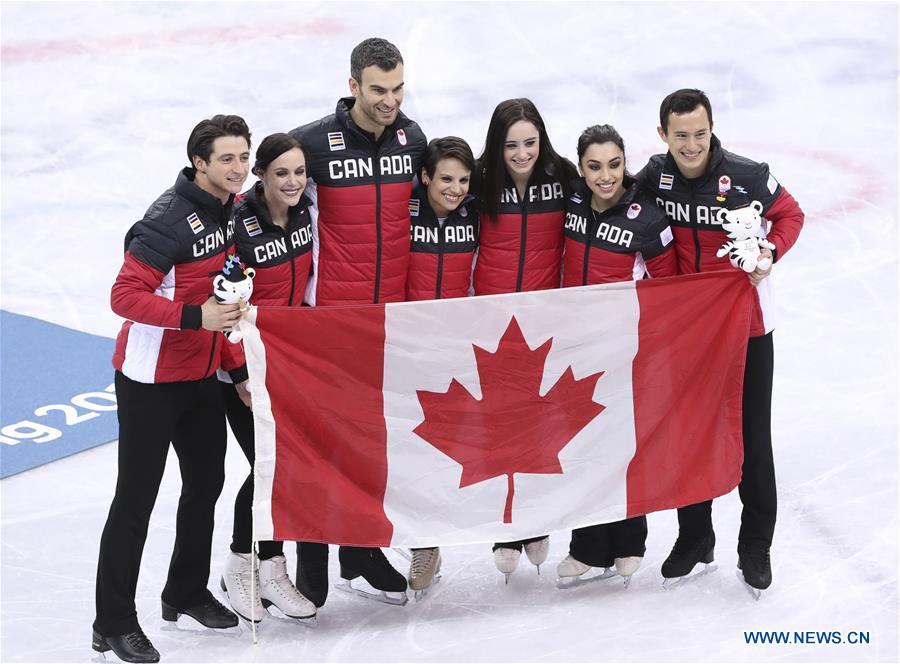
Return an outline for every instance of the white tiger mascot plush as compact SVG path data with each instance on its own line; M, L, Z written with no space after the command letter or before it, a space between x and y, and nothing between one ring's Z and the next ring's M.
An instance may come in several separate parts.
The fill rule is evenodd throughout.
M722 208L717 211L717 220L730 239L720 247L715 256L721 258L727 254L732 265L749 273L755 271L758 267L763 270L767 270L771 265L772 261L768 257L758 260L759 253L761 248L775 249L775 245L766 240L762 222L761 214L763 207L759 201L754 200L749 205L732 210Z
M245 267L238 256L234 254L229 254L221 273L213 279L213 294L217 301L224 304L240 303L243 311L252 294L255 271L253 267ZM224 333L227 339L232 343L239 343L243 337L238 329L232 329Z

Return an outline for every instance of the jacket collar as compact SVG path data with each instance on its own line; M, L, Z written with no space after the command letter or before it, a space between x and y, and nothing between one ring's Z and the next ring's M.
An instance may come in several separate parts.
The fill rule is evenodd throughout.
M273 221L270 213L263 197L263 185L258 180L251 189L241 195L240 204L255 216L263 227L280 229ZM300 216L311 204L311 200L304 191L297 204L288 209L288 230L292 229Z
M419 216L422 217L427 213L427 220L436 222L437 216L431 206L428 197L427 188L419 181L417 176L414 182L412 196L420 201L419 206ZM469 204L477 198L469 192L462 200L457 208L450 213L447 217L448 221L452 220L458 217L467 218L471 215Z
M626 175L623 181L625 191L618 203L602 213L596 213L603 215L616 211L620 211L629 207L638 193L639 185L634 179ZM593 211L591 205L592 193L584 178L580 178L572 183L574 193L581 196L585 204Z
M178 175L174 187L177 194L188 200L212 220L220 224L226 222L230 216L234 200L234 195L230 195L227 203L223 205L218 198L199 187L195 182L196 171L191 167L185 167Z
M720 165L724 157L724 151L719 140L715 134L712 134L710 142L709 157L706 168L702 174L696 178L686 178L680 171L670 151L665 155L664 172L670 172L682 180L689 182L698 182L706 181L714 171L717 172L720 170Z
M336 106L335 115L339 124L349 130L354 131L374 141L374 134L361 129L353 120L350 111L357 101L353 96L339 99ZM411 124L411 120L399 110L397 116L394 122L385 128L382 137L391 132L401 129Z

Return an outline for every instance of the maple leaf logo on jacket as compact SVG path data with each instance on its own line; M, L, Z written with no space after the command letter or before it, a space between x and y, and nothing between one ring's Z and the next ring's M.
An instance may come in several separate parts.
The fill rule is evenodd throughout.
M463 466L459 488L504 475L508 477L508 489L503 518L503 523L511 523L515 473L562 474L558 453L605 408L591 399L597 383L604 372L597 372L576 381L570 365L543 397L539 392L544 372L544 366L553 341L552 336L536 349L529 347L516 320L513 316L494 354L473 344L482 394L481 400L476 399L454 377L445 393L418 390L417 395L426 419L413 430L417 435Z

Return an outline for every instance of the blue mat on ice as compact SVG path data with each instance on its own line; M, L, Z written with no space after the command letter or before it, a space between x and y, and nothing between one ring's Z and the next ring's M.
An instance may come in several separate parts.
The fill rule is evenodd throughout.
M80 332L26 316L0 311L0 422L0 477L6 477L116 439L118 435L115 394L112 387L114 372L111 361L115 340Z

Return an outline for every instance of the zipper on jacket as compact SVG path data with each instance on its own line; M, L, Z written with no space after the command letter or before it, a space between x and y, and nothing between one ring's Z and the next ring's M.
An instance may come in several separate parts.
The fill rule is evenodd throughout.
M203 375L205 377L209 374L212 364L217 343L217 338L218 332L213 332L212 344L208 363L207 367Z
M520 246L516 287L515 292L521 292L522 286L527 238L527 206L528 186L526 185L522 203L521 223Z
M292 306L295 289L295 257L293 244L291 243L289 234L286 230L282 230L286 240L286 243L289 249L291 276L288 306ZM287 225L290 229L290 218Z
M377 304L379 300L382 253L381 209L380 174L377 164L377 151L376 149L375 158L376 164L374 168L375 176L376 198L376 258L373 303Z
M693 213L694 219L691 223L692 232L695 249L695 272L698 273L700 272L701 251L699 239L699 232L697 219L696 200L694 182L689 179L690 197L690 209Z
M439 249L438 260L436 286L435 295L435 299L441 299L441 287L444 252L444 233L442 232L444 229L438 221L439 244L438 245ZM446 222L445 220L445 225L449 220L449 216Z
M597 215L592 207L590 210L591 214L590 220L586 227L584 256L582 285L588 285L589 254L591 248L593 233L593 224L598 221Z

